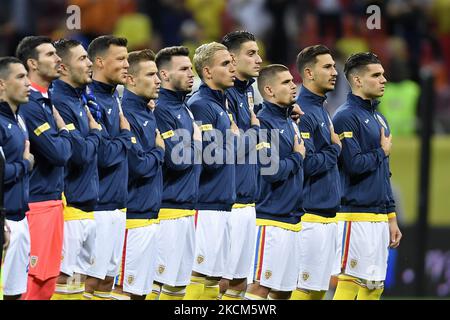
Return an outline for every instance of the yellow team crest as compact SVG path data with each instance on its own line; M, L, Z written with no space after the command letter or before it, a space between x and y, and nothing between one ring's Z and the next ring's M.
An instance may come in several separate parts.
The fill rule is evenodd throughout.
M266 272L265 270L264 276L266 280L270 279L272 275L272 271L268 270Z
M198 255L196 260L198 265L199 264L200 264L204 262L204 256L200 255Z
M358 263L356 259L352 259L350 262L350 267L354 269L357 265Z
M128 275L127 278L127 283L131 285L134 283L135 279L136 278L132 275Z
M310 274L308 272L304 272L303 271L302 276L303 281L306 281L310 278Z
M38 261L38 257L36 256L31 256L30 260L30 264L32 268L36 267Z
M159 274L163 274L165 270L165 266L163 265L159 265L158 268L158 272Z

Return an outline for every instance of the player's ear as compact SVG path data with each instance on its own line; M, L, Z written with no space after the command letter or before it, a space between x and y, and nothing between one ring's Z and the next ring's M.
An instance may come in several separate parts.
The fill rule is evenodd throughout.
M273 91L271 87L272 86L267 85L265 87L264 85L264 90L265 94L269 97L273 97L274 95Z
M212 73L209 67L208 66L204 66L202 70L204 78L209 80L212 79Z
M169 77L168 73L165 69L161 69L160 71L159 69L159 77L161 81L169 81Z
M314 80L314 73L311 67L305 67L303 71L304 78L308 79L309 80Z

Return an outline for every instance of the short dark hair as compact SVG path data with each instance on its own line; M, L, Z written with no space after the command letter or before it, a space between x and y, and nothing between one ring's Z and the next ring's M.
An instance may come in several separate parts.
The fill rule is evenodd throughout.
M305 48L299 52L297 56L296 61L297 68L301 76L302 74L303 76L303 71L306 66L313 64L317 62L316 56L326 54L331 54L331 52L329 48L321 44L318 45L310 46Z
M286 71L290 71L289 70L286 66L279 64L272 64L262 68L259 73L258 79L257 81L259 93L263 94L265 86L270 83L270 80L274 78L278 73Z
M164 65L165 65L170 62L172 57L175 56L185 56L189 57L189 50L187 47L181 46L173 46L171 47L167 47L162 49L156 54L155 61L158 68L159 69Z
M57 53L57 54L63 61L63 62L67 59L70 52L70 49L74 48L80 45L82 45L80 41L69 39L59 39L59 40L52 42L56 49Z
M134 51L129 53L128 57L128 61L129 65L128 73L129 73L135 76L138 71L138 65L140 62L149 61L155 61L155 55L153 51L149 49L143 49L145 50Z
M380 59L379 61L378 56L371 52L364 52L360 53L352 54L345 63L344 68L344 73L348 81L349 79L351 74L355 72L359 72L360 71L368 65L371 64L381 64Z
M89 57L91 61L94 61L96 57L102 54L107 51L110 47L111 45L115 45L121 47L127 47L128 40L125 38L120 37L116 37L112 35L104 35L96 38L89 44L87 52Z
M221 43L225 45L228 49L230 51L235 51L239 50L242 44L249 41L256 41L256 40L255 36L251 33L246 31L234 31L225 35L222 39Z
M52 40L48 37L44 36L27 36L21 40L17 47L16 52L16 57L21 60L23 64L28 71L27 60L32 59L38 60L38 53L36 49L39 45L48 43L52 44Z
M18 63L23 65L22 61L15 57L8 56L6 57L0 57L0 79L4 79L8 78L10 71L10 65Z

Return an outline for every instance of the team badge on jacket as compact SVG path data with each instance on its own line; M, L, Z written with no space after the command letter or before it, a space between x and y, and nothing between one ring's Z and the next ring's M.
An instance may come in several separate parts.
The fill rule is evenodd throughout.
M253 110L254 106L254 101L253 94L250 90L248 93L247 91L247 97L248 103L250 110Z
M377 114L376 116L381 125L385 128L385 130L389 129L387 127L387 125L381 116Z

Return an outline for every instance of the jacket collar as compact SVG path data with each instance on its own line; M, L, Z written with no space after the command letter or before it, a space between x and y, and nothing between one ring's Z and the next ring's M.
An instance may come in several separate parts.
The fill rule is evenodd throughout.
M75 88L73 87L69 84L61 80L57 79L58 80L53 81L51 92L54 92L54 88L55 90L56 88L62 92L65 96L69 96L79 98L81 98L82 94L82 93L85 88Z
M116 86L104 83L99 81L93 80L93 82L91 84L92 88L96 91L101 93L113 95L116 90Z
M326 100L327 99L326 95L324 96L320 96L312 92L303 85L302 84L300 91L300 97L301 97L309 101L314 105L319 106L323 106L323 104Z
M123 102L127 101L127 103L124 103L123 107L128 109L132 108L140 110L144 110L150 112L152 111L147 106L150 100L146 98L139 96L132 92L127 89L124 89L123 97L122 100Z
M277 115L284 119L289 118L292 112L293 107L292 106L283 108L278 105L272 103L267 101L264 101L264 104L266 108L276 115Z
M355 95L351 92L349 92L347 98L351 103L362 107L367 110L371 111L375 111L377 107L380 103L380 101L375 99L374 100L364 99L359 96Z
M234 83L234 87L239 91L242 93L244 93L255 81L252 77L249 81L245 80L243 81L236 78L235 78Z
M218 103L222 106L224 106L225 102L225 96L223 92L219 90L214 90L212 89L203 82L202 82L199 88L199 91L205 93L209 96L211 97Z
M0 101L0 114L1 114L13 120L15 120L17 119L17 115L19 112L19 106L16 112L16 114L13 114L13 113L10 106L7 102L3 101Z
M184 102L187 95L187 92L175 91L163 88L160 88L159 95L159 99L171 102L178 103L182 103Z

